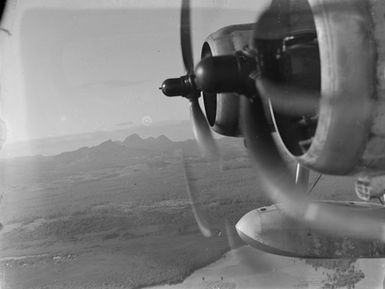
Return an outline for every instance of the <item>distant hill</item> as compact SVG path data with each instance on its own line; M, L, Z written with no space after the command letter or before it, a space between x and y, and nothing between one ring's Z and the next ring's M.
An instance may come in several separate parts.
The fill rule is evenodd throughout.
M192 139L181 141L173 141L163 135L156 137L143 137L135 133L128 136L122 141L114 141L110 139L102 142L94 146L84 146L72 151L64 152L56 155L48 156L37 155L6 159L0 162L0 170L6 168L17 171L17 175L29 171L33 173L37 167L40 175L70 175L76 172L76 174L95 172L99 170L111 169L113 170L121 168L129 167L133 168L137 167L141 170L146 168L163 167L170 163L180 163L181 159L181 151L188 158L190 163L204 161L201 155L196 141ZM245 156L246 153L244 148L242 139L230 138L220 138L217 142L224 160L229 160Z
M4 148L0 152L0 158L9 158L30 155L55 155L63 152L76 150L80 147L89 146L94 146L106 140L110 139L114 141L122 141L129 135L136 134L146 138L151 137L155 138L163 135L164 136L173 141L183 141L189 139L193 139L193 135L190 121L187 120L183 121L172 121L156 123L150 126L134 126L127 128L110 131L98 131L74 135L71 135L41 139L37 139L10 144L5 144ZM165 141L164 139L159 141L161 142Z
M194 140L190 140L175 142L163 135L156 137L143 138L137 134L132 134L124 139L123 141L117 141L107 140L95 146L85 147L80 148L74 151L64 152L57 155L44 157L42 159L46 161L52 161L65 164L66 167L86 165L95 169L96 167L117 166L121 166L134 163L143 163L159 155L168 156L175 155L176 150L184 150L190 155L200 156L196 142Z
M86 162L99 163L105 165L109 163L116 165L123 164L136 160L140 162L142 158L147 159L161 155L171 157L175 156L178 151L183 151L186 156L200 157L200 153L196 140L174 141L163 135L156 137L143 138L136 133L127 137L122 141L117 141L107 140L95 146L87 147L83 147L71 152L66 152L53 156L44 158L59 160L65 162L67 166L74 162L78 163L88 161ZM232 158L241 155L244 151L242 139L228 138L217 139L217 141L224 158Z

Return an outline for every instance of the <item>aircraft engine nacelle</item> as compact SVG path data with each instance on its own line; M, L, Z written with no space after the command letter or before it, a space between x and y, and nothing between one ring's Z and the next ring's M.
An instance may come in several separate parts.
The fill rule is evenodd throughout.
M236 137L241 136L240 119L239 106L240 108L240 96L236 93L210 93L204 92L203 95L204 105L208 121L213 130L222 135ZM201 54L202 58L209 56L227 55L232 54L236 51L243 49L249 45L251 36L252 36L254 24L244 24L242 25L236 25L225 27L212 34L208 37L203 45Z
M303 258L385 258L385 247L384 243L378 240L372 240L340 235L335 235L327 234L316 229L309 224L291 218L286 215L282 204L275 204L268 207L264 207L257 209L251 211L242 217L236 226L237 231L240 237L248 244L260 250L270 253L285 256ZM348 202L343 202L329 201L329 205L335 206L336 210L340 207L349 207L358 214L380 218L384 218L385 214L385 209L380 205L372 203Z
M385 172L385 32L385 2L366 0L273 0L270 8L273 13L259 20L256 25L250 24L228 26L210 35L205 42L202 49L202 57L233 54L235 51L245 49L251 42L257 48L256 41L280 40L276 50L270 45L263 59L277 59L277 63L265 63L266 66L275 66L272 75L289 72L288 76L278 76L294 80L295 84L308 88L307 86L318 87L321 96L317 114L301 118L296 115L292 117L280 114L272 105L266 113L272 121L275 130L280 137L279 146L283 146L286 153L306 167L322 173L338 175L371 174L381 174ZM242 136L240 106L241 99L237 93L210 93L204 92L203 96L207 119L213 130L225 136ZM277 15L277 19L274 19L274 8ZM280 57L275 56L284 51ZM315 42L311 37L316 36Z
M284 146L289 154L306 167L323 173L336 175L379 174L385 172L385 27L385 2L365 0L274 0L270 9L284 9L283 13L276 13L277 19L270 17L259 21L257 27L258 32L254 34L254 41L282 38L297 32L292 30L293 25L289 25L306 15L313 19L319 52L320 74L320 92L319 111L317 115L301 119L297 117L282 117L271 107L276 130L281 138L280 145ZM291 15L291 19L286 20L278 19L282 15ZM297 121L298 127L293 129ZM274 26L276 30L268 29Z

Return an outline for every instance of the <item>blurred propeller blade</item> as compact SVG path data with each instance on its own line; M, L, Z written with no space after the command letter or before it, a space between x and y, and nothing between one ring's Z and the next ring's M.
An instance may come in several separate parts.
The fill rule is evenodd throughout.
M190 172L185 159L183 152L182 151L183 165L183 169L185 181L186 189L191 202L192 209L194 217L199 228L203 236L207 237L211 237L212 235L209 225L204 215L201 211L196 204L197 203L196 198L197 194L197 190L194 184L190 181L191 179L191 172Z
M191 35L191 19L190 4L190 0L182 0L182 4L180 24L180 32L181 48L184 66L187 74L192 75L194 70L194 66L192 46Z
M200 107L198 100L200 92L196 91L187 97L190 101L190 106L193 123L193 129L194 135L203 156L211 161L218 161L220 160L217 146L211 133L211 131L206 119ZM191 23L190 0L182 0L180 27L181 48L184 66L188 75L194 75L194 66L191 35Z
M256 79L256 86L259 93L261 97L265 99L270 101L273 108L277 111L281 113L286 115L297 116L310 115L308 116L317 115L319 108L320 92L313 90L309 90L298 88L292 86L276 84L266 79Z
M193 123L193 129L194 135L202 154L206 158L211 161L220 161L219 151L215 141L212 135L211 130L203 113L200 107L199 103L198 98L192 97L194 98L190 98L190 106Z

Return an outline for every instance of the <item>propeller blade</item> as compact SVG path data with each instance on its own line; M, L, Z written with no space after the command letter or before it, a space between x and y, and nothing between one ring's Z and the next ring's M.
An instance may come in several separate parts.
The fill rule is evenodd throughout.
M180 23L180 30L181 48L184 66L186 71L189 75L193 74L194 70L193 52L192 48L191 31L191 19L190 4L190 0L182 0L181 16Z
M219 151L215 141L212 135L211 130L203 113L200 107L199 103L198 98L192 97L194 98L190 98L190 106L193 123L193 129L194 135L203 156L208 159L212 161L220 161Z
M204 237L211 237L212 235L209 225L204 215L201 211L196 204L196 200L197 190L193 183L190 182L190 178L191 172L190 172L183 154L182 152L183 164L183 169L186 188L191 203L193 214L199 229Z
M211 131L206 119L200 107L198 100L200 95L198 91L194 91L187 97L190 101L190 106L193 123L193 129L194 135L203 156L212 161L218 161L220 160L217 146L211 133ZM181 48L184 66L188 75L194 75L194 66L191 35L191 23L190 0L182 0L180 27Z
M319 91L312 90L308 90L291 86L286 85L276 84L266 79L256 79L255 83L258 91L261 97L271 102L273 109L283 114L293 116L301 116L308 115L310 116L318 114L319 107L319 103L321 96Z

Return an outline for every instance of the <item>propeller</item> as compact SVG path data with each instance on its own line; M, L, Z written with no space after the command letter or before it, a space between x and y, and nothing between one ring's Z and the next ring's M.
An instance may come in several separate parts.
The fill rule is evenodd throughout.
M189 99L193 123L194 135L203 154L209 158L218 159L219 154L209 126L198 102L201 92L236 92L241 95L241 110L243 130L251 157L255 165L255 171L261 185L264 186L273 201L283 203L283 207L288 216L307 222L311 222L314 227L322 231L347 236L353 236L385 241L385 229L383 221L379 220L377 215L370 216L364 212L353 211L347 207L337 207L331 204L313 202L306 193L306 186L298 185L308 178L306 170L299 165L297 173L297 185L293 180L285 162L281 158L275 142L272 137L270 125L265 116L266 114L264 102L269 101L272 107L281 113L287 115L316 117L321 96L319 90L315 90L285 85L273 78L276 72L272 68L277 54L271 52L272 48L287 35L290 25L284 6L289 4L289 0L273 0L270 8L263 13L257 22L250 49L237 52L233 55L206 57L194 68L191 38L190 0L182 0L180 36L183 62L186 72L185 76L164 81L161 87L162 92L168 96L182 96ZM197 189L190 183L188 168L184 161L184 173L187 191L191 200L194 217L203 235L208 237L212 235L209 225L196 203ZM315 18L320 11L334 9L344 11L344 3L329 4L311 8ZM300 18L303 11L290 11ZM251 79L253 86L252 90L249 85Z
M190 99L190 109L192 117L193 125L193 132L201 151L201 152L205 158L211 161L219 161L220 159L219 152L215 141L212 135L206 119L202 111L197 98Z
M299 98L298 103L302 104L301 100L303 95L308 98L307 93L299 93L289 88L281 89L261 77L257 78L258 84L256 87L250 75L257 70L263 71L258 57L248 51L238 51L233 55L222 55L203 58L194 70L194 65L191 32L191 25L190 0L182 0L180 24L180 30L181 48L183 63L186 74L179 78L172 78L165 80L160 88L165 95L170 97L179 96L183 96L189 100L193 126L194 136L203 155L211 161L220 162L220 155L215 141L212 135L211 130L202 111L198 100L202 91L219 93L222 92L237 92L240 94L248 95L251 99L256 96L261 96L267 98L271 93L274 106L276 98L277 108L283 107L287 110L288 105L280 106L281 98ZM184 165L186 183L186 187L192 204L193 212L197 223L203 235L210 236L211 234L207 221L197 208L195 204L196 196L196 191L190 184L186 170L186 166ZM300 115L307 114L312 114L317 108L318 101L318 97L314 95L304 108L300 109L294 107L291 111ZM315 100L317 104L311 101Z
M190 103L190 110L192 118L193 129L194 135L203 156L211 161L220 161L219 152L215 141L212 135L211 130L203 113L198 100L202 91L197 88L195 77L192 43L191 36L191 23L190 0L183 0L181 9L180 28L181 49L183 62L186 73L186 75L179 78L165 80L160 88L165 95L170 96L182 96L188 99Z
M188 99L190 104L190 111L192 119L193 132L202 156L208 160L220 164L220 156L218 148L212 134L211 130L199 104L199 98L201 94L201 90L196 80L193 55L191 32L191 23L190 0L182 0L180 23L180 32L181 48L183 63L186 74L179 78L173 78L165 80L160 88L165 96L182 96ZM204 237L212 237L212 232L205 216L197 204L198 191L193 183L190 182L190 172L182 152L183 168L186 190L190 199L194 217L199 229Z
M184 67L188 75L193 75L194 71L194 66L193 55L191 35L191 19L190 4L190 0L183 0L182 2L180 24L180 32L181 48Z
M210 228L209 223L208 223L204 214L197 205L197 193L198 191L194 184L190 181L191 177L191 173L188 166L183 151L182 153L182 157L183 171L186 188L186 190L190 200L193 213L196 222L200 231L201 231L202 235L206 237L210 237L213 235Z

